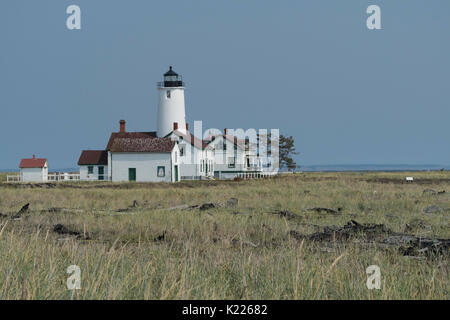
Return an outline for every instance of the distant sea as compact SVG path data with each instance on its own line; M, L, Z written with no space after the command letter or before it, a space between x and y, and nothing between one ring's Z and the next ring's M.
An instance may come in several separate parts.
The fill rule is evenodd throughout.
M301 165L297 171L312 172L345 172L378 171L392 172L413 171L437 171L443 169L450 170L450 165L442 165L428 164L420 165L398 164L343 164L339 165Z
M450 170L450 165L441 165L429 164L419 165L397 164L343 164L339 165L302 165L295 171L314 172L359 172L370 171L374 172L379 171L391 172L414 171L438 171L442 169ZM64 168L60 169L51 169L50 172L77 172L80 170L77 168ZM18 172L18 169L0 169L0 172Z

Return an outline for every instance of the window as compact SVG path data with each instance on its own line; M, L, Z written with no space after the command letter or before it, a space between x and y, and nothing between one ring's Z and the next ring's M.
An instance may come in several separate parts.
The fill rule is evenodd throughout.
M171 92L169 89L167 92L166 90L166 95L167 99L170 99L171 97Z
M226 141L224 138L223 145L223 150L227 150L227 146Z
M165 177L165 167L163 166L158 166L157 169L157 176L160 177Z
M185 154L185 146L183 145L184 146L180 146L180 157L183 157Z
M235 168L235 157L229 157L228 160L228 167L231 168Z
M94 172L94 166L88 166L88 174L93 174Z

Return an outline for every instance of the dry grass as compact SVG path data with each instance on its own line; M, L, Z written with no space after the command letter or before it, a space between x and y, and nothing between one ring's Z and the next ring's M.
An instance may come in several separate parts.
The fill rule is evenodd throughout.
M316 231L312 225L343 225L351 219L364 223L384 223L393 231L403 232L406 224L418 219L430 225L432 229L416 230L416 234L432 237L449 238L449 210L426 215L423 210L431 204L450 209L450 172L422 173L308 173L269 180L233 182L184 182L176 185L160 184L101 184L102 188L82 183L73 188L17 188L0 185L0 213L16 212L24 204L29 202L31 212L18 222L6 218L0 219L0 299L284 299L449 299L448 256L431 259L408 259L393 249L365 248L351 243L336 245L326 250L324 244L301 243L287 235L290 229L304 234ZM166 208L182 204L200 204L206 202L223 202L232 197L239 198L238 207L207 210L167 210ZM381 267L382 290L367 290L365 269L373 263ZM66 287L66 267L77 264L81 269L81 290L69 291ZM57 222L89 236L91 240L81 240L56 234L51 230ZM325 215L303 210L315 206L343 209L340 215ZM289 220L270 213L277 210L291 210L302 218ZM54 213L40 211L52 207L83 209ZM444 194L434 196L422 194L425 188L448 191ZM130 206L135 199L140 207L121 213L114 210ZM411 184L401 183L407 174L420 180ZM165 241L153 241L165 231Z

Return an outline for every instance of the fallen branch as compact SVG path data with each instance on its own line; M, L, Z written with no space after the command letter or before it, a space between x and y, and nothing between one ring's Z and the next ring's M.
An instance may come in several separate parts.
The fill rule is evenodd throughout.
M323 212L331 214L338 214L342 209L343 208L339 208L336 210L331 208L319 207L316 207L312 208L308 208L305 210L310 211L314 211L318 213L322 213Z
M399 247L400 252L405 255L430 254L448 254L450 247L450 239L437 239L416 237L412 235L393 232L382 224L360 224L352 220L342 227L333 226L324 228L323 231L307 235L303 235L294 230L289 231L289 235L298 240L306 240L318 242L344 242L357 239L363 240L363 243L377 243L386 246L392 246Z

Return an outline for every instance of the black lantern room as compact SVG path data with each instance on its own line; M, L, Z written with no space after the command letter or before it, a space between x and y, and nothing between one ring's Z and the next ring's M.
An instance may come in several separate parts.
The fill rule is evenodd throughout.
M164 87L180 87L184 86L184 83L182 81L182 77L175 72L173 70L171 65L169 71L164 74Z

